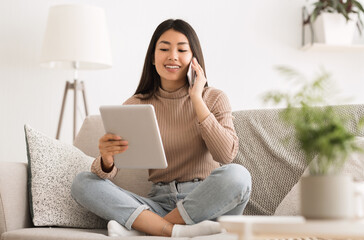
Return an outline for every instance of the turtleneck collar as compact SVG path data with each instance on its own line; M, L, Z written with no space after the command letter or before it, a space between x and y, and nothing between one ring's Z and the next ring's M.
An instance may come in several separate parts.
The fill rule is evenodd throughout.
M164 90L160 87L158 88L157 95L163 98L176 99L184 97L187 95L188 95L189 84L185 84L184 86L172 92L167 92L169 91Z

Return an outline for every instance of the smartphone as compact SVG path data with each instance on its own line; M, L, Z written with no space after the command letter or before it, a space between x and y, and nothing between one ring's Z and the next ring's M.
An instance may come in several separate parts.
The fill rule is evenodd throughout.
M189 65L188 72L187 71L187 76L189 83L190 86L192 87L194 83L196 78L196 74L195 69L194 71L191 65L192 65L192 61Z

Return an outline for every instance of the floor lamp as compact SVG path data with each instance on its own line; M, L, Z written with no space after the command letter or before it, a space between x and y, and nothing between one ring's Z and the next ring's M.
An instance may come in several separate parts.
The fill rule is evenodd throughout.
M56 138L59 139L67 94L69 90L73 90L74 96L73 127L73 140L76 135L76 119L77 97L78 90L82 93L86 115L87 117L88 113L84 83L78 81L78 70L93 70L110 68L112 64L111 50L108 35L105 13L103 9L95 6L76 4L67 4L54 6L50 8L48 18L42 49L41 60L41 66L50 68L69 69L74 69L74 79L73 83L67 81L66 83L57 130Z

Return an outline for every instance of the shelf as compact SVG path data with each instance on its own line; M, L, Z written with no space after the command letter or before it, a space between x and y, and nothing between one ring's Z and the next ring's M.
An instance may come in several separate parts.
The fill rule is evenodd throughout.
M359 43L344 45L332 45L323 43L319 43L314 41L316 35L314 29L313 25L311 22L307 24L305 21L309 16L308 11L306 7L302 7L302 37L301 50L306 51L318 51L325 52L323 51L334 52L343 51L348 52L352 52L357 51L361 52L364 51L364 45L363 43Z
M364 52L364 44L360 44L344 45L330 45L322 43L316 43L310 44L311 43L304 45L301 49L305 51L330 51L334 50L335 51L339 51L343 50L348 51L363 50Z

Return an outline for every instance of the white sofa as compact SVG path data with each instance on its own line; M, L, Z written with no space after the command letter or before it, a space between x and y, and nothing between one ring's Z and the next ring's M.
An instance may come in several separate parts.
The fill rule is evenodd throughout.
M246 215L273 215L282 201L299 179L307 165L304 159L304 155L293 140L283 144L282 139L291 135L293 130L282 123L279 118L280 109L263 109L261 110L247 110L233 112L235 128L239 137L239 152L234 162L245 166L252 174L253 188L251 198L244 213ZM0 161L0 230L1 240L14 240L23 239L27 240L58 239L108 239L106 229L87 229L52 227L34 227L30 217L27 186L28 166L25 159L12 159L12 161ZM98 152L98 140L104 133L100 116L88 116L75 140L74 145L90 156L96 156ZM149 190L151 183L147 181L147 170L121 170L114 180L120 186L145 196ZM352 118L349 127L354 131L354 126L364 114L364 105L345 105L335 107L342 115ZM218 235L198 237L192 239L236 239L236 236L227 234L218 234ZM145 237L120 237L120 239L169 239L171 238L143 236ZM356 132L357 136L364 136L363 132Z

